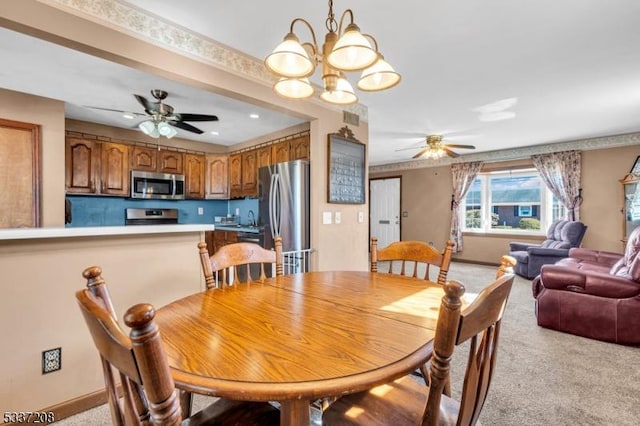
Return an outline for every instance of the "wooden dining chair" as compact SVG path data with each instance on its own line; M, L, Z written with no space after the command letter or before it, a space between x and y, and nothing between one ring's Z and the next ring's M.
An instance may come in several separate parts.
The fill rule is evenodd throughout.
M191 417L191 394L176 391L157 325L153 321L155 314L154 308L149 304L137 304L128 309L124 316L125 323L131 330L128 337L119 326L100 267L94 266L84 270L83 275L87 280L87 288L77 292L76 297L88 328L101 357L108 401L112 418L112 423L119 426L156 424L169 425L232 424L255 425L279 425L279 410L268 403L234 401L219 399ZM121 386L122 398L117 397ZM119 387L114 370L119 376Z
M281 237L275 237L274 242L274 250L268 250L255 243L244 242L234 243L223 246L210 256L208 252L206 242L202 241L198 243L199 255L207 289L216 288L222 286L227 286L241 282L238 278L241 271L246 273L245 284L257 280L263 280L267 277L265 270L265 265L275 265L275 276L283 276L283 265L282 242ZM256 265L260 268L256 277L252 276L252 265Z
M501 276L482 290L474 302L461 312L461 299L465 290L463 285L456 281L450 281L445 284L434 340L434 349L430 364L430 383L428 387L407 376L363 392L343 396L331 404L323 414L323 425L417 425L425 426L448 425L473 425L477 421L486 398L495 368L501 320L514 278L512 273L505 274ZM449 377L450 361L455 347L469 340L469 354L460 402L442 393Z
M401 275L410 275L417 278L419 274L419 269L424 268L424 274L420 273L424 279L430 280L430 266L434 266L438 268L438 275L436 280L431 280L442 285L445 283L452 257L453 241L448 241L443 252L439 252L436 248L431 245L421 241L400 241L394 242L383 248L378 248L376 237L371 237L371 255L371 272L379 272L379 262L388 262L388 268L386 272L391 273L398 273Z

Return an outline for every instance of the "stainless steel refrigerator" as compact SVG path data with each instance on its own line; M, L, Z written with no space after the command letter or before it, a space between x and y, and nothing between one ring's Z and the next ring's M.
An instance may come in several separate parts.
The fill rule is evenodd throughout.
M305 160L297 160L288 162L280 163L260 168L258 178L259 192L259 220L264 226L264 247L270 249L274 247L274 238L279 235L282 239L284 252L305 250L310 248L310 233L309 229L310 217L310 204L309 199L310 185L309 162Z

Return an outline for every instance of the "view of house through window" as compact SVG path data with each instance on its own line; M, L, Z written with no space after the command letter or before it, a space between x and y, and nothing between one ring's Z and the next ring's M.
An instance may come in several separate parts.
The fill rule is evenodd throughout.
M463 215L460 222L464 224L463 230L485 232L519 232L544 233L551 222L564 217L566 210L546 187L535 168L524 170L481 173L477 176L463 201L463 205L460 210Z

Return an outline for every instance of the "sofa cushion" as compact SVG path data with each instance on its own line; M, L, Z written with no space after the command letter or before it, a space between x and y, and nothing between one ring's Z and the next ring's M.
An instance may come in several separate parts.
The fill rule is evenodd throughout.
M517 264L527 264L529 260L529 253L526 251L513 251L509 253L509 255L515 258L517 262Z

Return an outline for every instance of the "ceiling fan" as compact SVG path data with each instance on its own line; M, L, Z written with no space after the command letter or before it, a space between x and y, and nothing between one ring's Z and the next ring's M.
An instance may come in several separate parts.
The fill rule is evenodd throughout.
M172 106L163 102L169 94L165 91L160 89L155 89L150 91L151 94L157 101L150 101L142 95L134 94L135 99L144 107L145 114L133 112L134 115L148 117L148 119L138 124L138 127L146 134L152 137L157 138L163 136L170 138L176 135L177 131L170 126L198 134L204 133L202 130L186 122L191 122L218 121L218 117L214 115L210 115L189 113L177 113ZM132 114L127 111L95 107L89 108Z
M451 148L462 149L475 149L475 146L471 145L451 144L443 143L442 139L442 135L428 135L425 140L426 146L420 147L415 147L399 149L398 151L421 148L419 152L411 158L415 159L422 157L433 159L443 158L446 155L453 158L458 157L459 154L451 150Z

